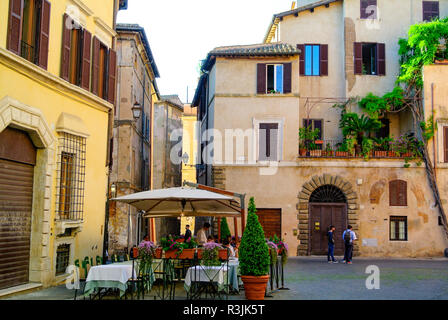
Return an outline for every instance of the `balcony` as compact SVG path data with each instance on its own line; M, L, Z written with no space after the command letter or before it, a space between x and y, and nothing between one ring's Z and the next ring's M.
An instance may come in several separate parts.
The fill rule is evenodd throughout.
M316 140L313 142L305 143L308 147L308 148L303 145L299 149L299 158L340 158L345 159L354 158L361 159L365 158L374 159L407 159L416 157L416 153L407 151L403 152L388 150L379 146L375 146L370 152L362 152L361 148L355 147L351 152L340 148L343 144L342 140Z

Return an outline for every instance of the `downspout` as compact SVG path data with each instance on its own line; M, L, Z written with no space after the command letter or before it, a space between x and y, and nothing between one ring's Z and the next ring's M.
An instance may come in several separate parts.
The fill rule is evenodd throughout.
M435 135L433 138L433 159L434 163L433 165L434 169L434 173L436 181L437 183L437 179L436 156L436 150ZM433 123L434 126L434 83L431 83L431 111Z

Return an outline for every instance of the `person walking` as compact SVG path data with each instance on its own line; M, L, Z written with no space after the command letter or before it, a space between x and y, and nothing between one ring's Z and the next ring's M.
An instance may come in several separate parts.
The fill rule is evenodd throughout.
M186 225L186 229L184 237L185 240L187 240L192 237L192 232L191 234L190 226L188 225Z
M338 263L334 257L334 250L335 244L334 235L334 231L337 229L332 225L331 225L327 234L328 238L328 256L327 254L328 263Z
M344 258L343 262L347 263L348 264L352 264L353 250L353 244L356 239L357 241L357 238L355 233L352 229L354 228L350 225L348 225L347 230L345 230L342 236L344 240L345 250Z
M204 244L207 242L207 231L209 230L210 226L210 224L206 222L203 227L203 228L200 229L197 234L197 237L199 245L203 245Z

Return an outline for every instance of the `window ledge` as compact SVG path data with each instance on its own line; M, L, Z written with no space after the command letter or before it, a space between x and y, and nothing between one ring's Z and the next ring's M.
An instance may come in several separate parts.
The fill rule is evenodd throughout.
M66 233L66 229L74 229L72 235L74 235L77 233L81 232L83 227L84 221L82 220L56 220L55 223L55 234L58 235Z

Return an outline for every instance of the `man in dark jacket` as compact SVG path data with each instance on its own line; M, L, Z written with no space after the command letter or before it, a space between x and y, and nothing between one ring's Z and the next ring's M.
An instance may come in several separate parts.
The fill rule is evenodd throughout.
M190 238L191 238L192 234L190 228L190 226L188 225L186 225L186 229L184 239L187 240Z
M328 263L338 263L334 257L334 248L335 244L334 235L335 227L331 225L329 228L328 235L327 233L328 239L328 253L327 257L328 259Z

